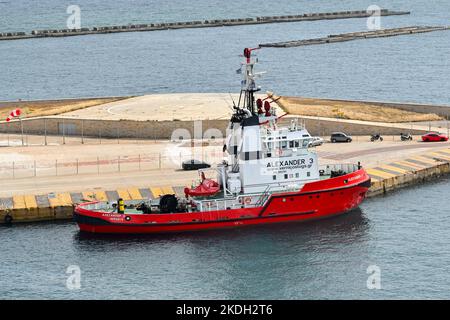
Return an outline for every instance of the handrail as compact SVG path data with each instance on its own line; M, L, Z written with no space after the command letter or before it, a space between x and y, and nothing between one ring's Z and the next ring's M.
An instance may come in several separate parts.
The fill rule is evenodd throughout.
M271 187L269 184L261 195L257 202L256 201L255 206L259 206L260 205L267 200L267 196L269 193L270 187Z

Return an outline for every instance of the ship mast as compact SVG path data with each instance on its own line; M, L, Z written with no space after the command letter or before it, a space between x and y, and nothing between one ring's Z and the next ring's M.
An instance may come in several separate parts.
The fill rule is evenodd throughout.
M244 51L245 62L241 65L241 71L243 75L243 79L241 82L241 90L238 105L240 105L243 100L243 108L249 110L253 116L255 113L255 100L254 93L261 90L260 87L256 87L255 78L261 73L254 73L254 66L256 62L251 56L252 51L260 49L258 48L245 48Z

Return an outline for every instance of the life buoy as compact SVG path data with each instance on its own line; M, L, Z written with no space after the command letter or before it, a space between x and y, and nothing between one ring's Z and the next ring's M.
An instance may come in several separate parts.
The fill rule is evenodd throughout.
M283 152L282 149L277 149L277 155L280 156L284 153Z
M244 200L245 205L246 204L250 204L252 200L252 198L250 197L245 197Z

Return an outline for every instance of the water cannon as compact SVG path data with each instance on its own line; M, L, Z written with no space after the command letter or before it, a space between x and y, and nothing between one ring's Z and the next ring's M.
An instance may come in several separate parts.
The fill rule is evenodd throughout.
M271 116L271 111L270 113L271 107L270 102L266 100L264 103L264 109L266 118L267 117Z
M247 63L250 63L251 53L251 52L255 50L259 50L261 48L259 47L255 48L245 48L244 51L244 56L247 60Z

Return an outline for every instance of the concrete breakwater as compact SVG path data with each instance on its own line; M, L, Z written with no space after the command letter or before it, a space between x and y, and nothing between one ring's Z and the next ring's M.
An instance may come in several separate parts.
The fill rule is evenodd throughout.
M72 219L73 211L76 204L86 201L104 201L115 202L119 198L129 201L137 201L157 198L161 195L171 193L182 197L184 186L166 186L164 187L148 187L144 188L132 187L113 190L100 190L66 193L54 193L42 195L22 195L0 198L0 224L7 222L29 222ZM384 194L397 189L435 179L450 173L450 149L448 148L409 157L405 159L384 164L371 168L366 169L372 180L372 184L367 197L371 197Z
M450 30L450 26L409 26L407 27L388 29L360 32L356 32L340 34L330 35L326 37L309 39L270 43L260 44L259 47L266 47L283 48L304 46L342 42L365 39L387 37L423 33L446 30Z
M115 139L119 138L136 139L163 139L178 140L179 138L176 133L182 131L188 133L189 137L202 138L206 133L219 132L225 137L228 120L176 121L150 121L128 120L107 120L79 119L60 117L43 117L22 120L24 134L47 135L58 135L68 137L77 137L108 138ZM402 125L390 125L341 119L321 118L302 116L298 116L305 124L311 134L322 136L338 131L343 131L353 135L370 135L376 132L386 135L397 135L406 131L414 135L420 135L426 133L426 129L410 128L408 124ZM20 135L22 128L18 119L10 122L0 122L0 133L9 134L15 133ZM280 120L280 124L289 124L292 118L288 116Z
M84 35L126 32L149 31L153 31L174 29L197 28L231 26L259 24L289 22L324 20L358 18L370 17L374 13L363 10L357 11L328 12L322 13L308 13L296 15L270 16L263 16L252 18L218 19L212 20L201 20L182 22L169 22L145 24L132 24L117 26L102 26L89 28L71 29L34 30L30 33L20 32L14 32L0 33L0 40L14 40L35 38L56 37L62 37ZM411 13L407 11L393 11L386 9L381 9L380 16L406 15Z

